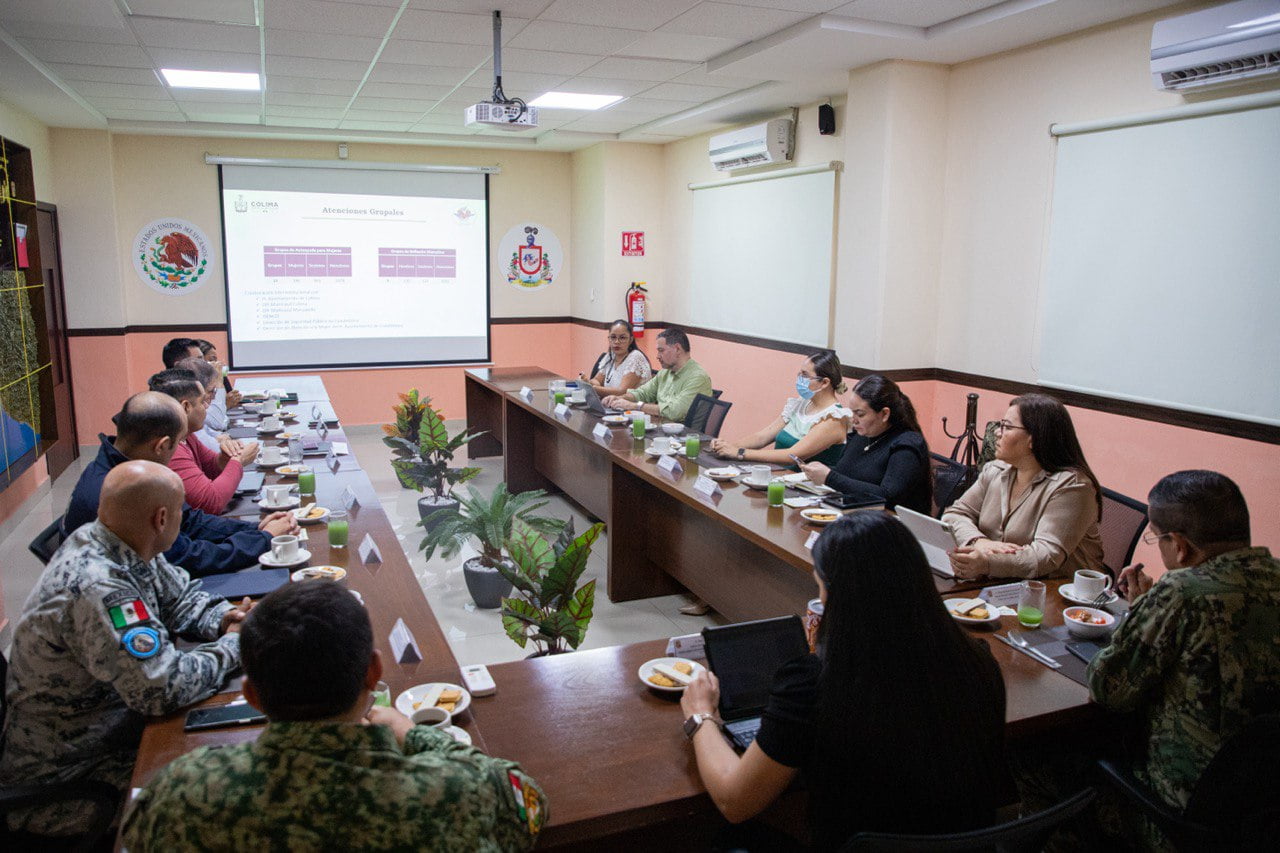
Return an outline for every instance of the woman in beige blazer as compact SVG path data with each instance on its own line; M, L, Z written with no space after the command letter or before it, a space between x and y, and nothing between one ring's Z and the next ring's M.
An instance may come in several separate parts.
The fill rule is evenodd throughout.
M1102 569L1102 547L1098 526L1101 515L1101 489L1081 450L1069 413L1060 402L1043 394L1025 394L1014 399L1000 424L995 459L984 467L977 481L943 513L943 521L950 524L957 546L950 559L958 577L969 578L985 576L1028 578L1069 575L1080 569Z

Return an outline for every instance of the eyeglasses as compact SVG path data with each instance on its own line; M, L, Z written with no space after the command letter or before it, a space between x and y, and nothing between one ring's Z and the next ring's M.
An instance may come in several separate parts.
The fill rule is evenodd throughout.
M608 336L608 340L614 342L625 342L629 340L629 335L612 335L612 334Z
M1025 427L1013 424L1007 421L1000 421L995 424L996 429L1001 432L1012 430L1020 430L1027 431Z
M797 373L797 378L804 379L810 381L819 381L820 377L813 375L808 374L802 371Z
M1156 533L1152 531L1144 534L1142 537L1143 542L1149 545L1155 545L1162 539L1172 535L1169 533Z

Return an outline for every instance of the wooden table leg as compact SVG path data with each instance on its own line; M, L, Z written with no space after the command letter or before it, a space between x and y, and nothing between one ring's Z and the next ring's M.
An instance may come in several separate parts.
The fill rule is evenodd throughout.
M536 432L540 424L539 419L519 406L504 401L505 411L503 420L504 476L509 491L515 493L537 489L552 491L556 489L555 484L538 472L535 461Z
M503 408L505 404L504 395L468 376L464 376L464 385L467 427L472 430L485 430L485 434L473 439L467 446L468 457L473 459L501 455L503 451L502 439L503 433Z

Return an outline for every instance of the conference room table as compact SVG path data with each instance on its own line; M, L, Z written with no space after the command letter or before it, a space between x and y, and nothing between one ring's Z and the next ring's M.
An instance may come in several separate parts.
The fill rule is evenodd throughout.
M658 637L630 644L489 666L497 688L495 696L474 698L468 711L455 721L471 735L474 745L489 754L518 761L541 784L550 801L550 817L539 846L560 849L600 849L606 845L629 847L640 837L660 840L677 831L686 841L698 827L714 834L721 820L700 781L692 753L681 731L682 714L677 699L646 688L636 673L642 662L665 655L667 638ZM324 524L309 526L310 565L339 564L350 572L344 584L360 593L373 622L375 643L387 662L385 678L394 695L415 684L430 681L460 682L459 666L390 523L376 499L361 502L351 515L349 547L329 549ZM991 627L965 627L990 648L1006 679L1008 735L1015 739L1092 725L1102 717L1083 686L997 641ZM201 746L233 744L257 738L261 725L189 733L182 731L186 710L147 723L131 783L139 788L172 759ZM762 554L789 554L802 563L808 532L790 514L768 510L753 497L727 490L720 507L731 498L744 502L739 515L720 522L744 530L732 533ZM610 464L624 469L608 482L613 490L624 476L644 483L631 483L635 499L686 504L675 491L685 480L660 481L671 490L649 482L655 474L633 470L651 463L633 457L620 437L609 440ZM372 490L362 468L332 472L326 464L314 464L321 506L348 484ZM422 651L421 662L395 664L388 635L397 619L403 619ZM315 377L280 377L237 384L242 390L282 386L318 397L324 390ZM794 830L803 825L803 809L795 806L798 793L769 809L764 818ZM355 550L366 533L379 545L382 563L364 565ZM1052 582L1044 626L1060 625L1063 605ZM202 706L225 704L237 696L234 690L206 699ZM1002 630L1023 631L1007 616L997 626ZM791 561L777 559L798 576L805 574ZM515 420L539 414L520 407ZM643 517L650 509L642 504L630 509ZM749 508L758 514L754 522L745 516ZM763 527L748 538L745 528ZM813 596L812 580L802 597Z

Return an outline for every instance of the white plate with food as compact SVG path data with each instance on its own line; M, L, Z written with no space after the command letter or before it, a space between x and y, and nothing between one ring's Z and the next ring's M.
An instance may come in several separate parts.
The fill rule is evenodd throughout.
M711 479L718 481L728 481L742 475L742 471L736 467L731 466L712 468L704 470L705 475Z
M275 473L283 477L295 477L300 473L309 469L305 466L292 464L280 465L275 469Z
M972 624L987 624L1000 621L1000 614L998 608L981 599L957 598L950 598L943 601L944 606L952 617L960 622Z
M291 573L291 580L297 582L308 580L318 580L341 581L345 579L347 575L346 569L337 566L325 565L305 568Z
M618 426L628 425L632 420L625 415L621 414L608 414L601 417L601 421L609 425Z
M325 521L330 516L330 510L317 504L312 504L305 507L298 507L292 511L297 521L301 524L313 524Z
M1116 623L1116 618L1111 614L1105 611L1088 607L1068 607L1063 612L1064 624L1067 628L1069 634L1080 639L1097 639L1103 637L1113 629Z
M471 700L469 692L458 684L434 682L417 685L406 690L397 696L395 703L396 709L406 716L410 716L420 708L433 706L443 708L456 717L469 707Z
M296 413L290 410L280 410L275 414L283 421L287 420L291 421L295 421L299 418Z
M645 453L650 456L655 456L673 455L679 453L683 453L684 448L670 445L664 450L659 450L652 443L645 446Z
M841 517L841 513L835 510L824 508L812 507L800 510L801 516L811 523L819 525L824 525L829 524L837 520Z
M702 664L684 658L672 657L663 657L647 661L639 667L637 674L641 682L649 688L663 692L676 693L682 692L686 687L676 678L671 676L670 672L679 673L689 678L706 669ZM667 674L662 673L659 669L667 669Z
M294 558L282 561L277 560L270 550L266 551L258 557L258 562L263 566L267 568L290 568L301 565L309 560L312 555L308 550L300 548Z

